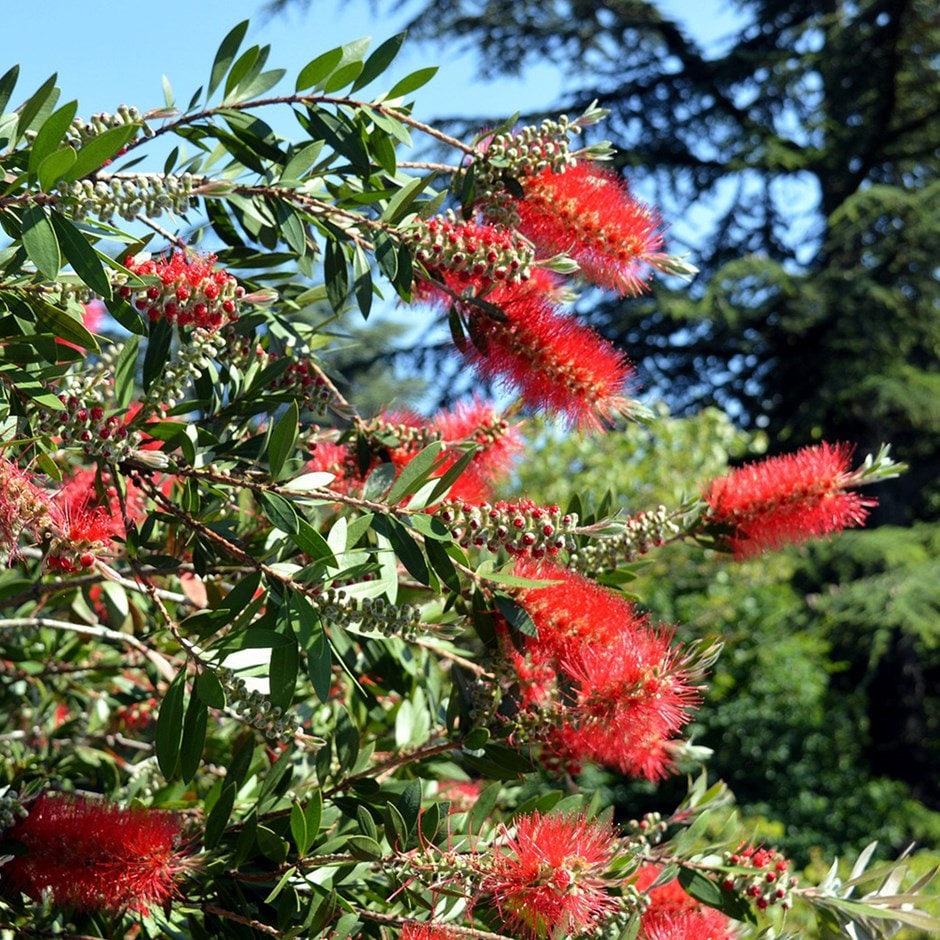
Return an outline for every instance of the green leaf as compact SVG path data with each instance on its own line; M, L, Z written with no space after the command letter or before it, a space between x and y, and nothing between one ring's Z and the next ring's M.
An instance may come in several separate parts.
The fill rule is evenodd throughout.
M295 87L297 92L316 87L328 77L343 59L343 48L337 47L319 55L304 66L298 75Z
M340 242L330 239L326 244L324 255L324 277L328 299L332 308L336 312L340 312L344 306L349 292L349 287L347 262L343 247Z
M36 298L31 303L37 326L41 331L51 333L59 339L72 343L85 351L96 352L99 347L94 337L81 322L59 307L40 299Z
M22 225L22 242L29 258L40 272L52 280L56 280L62 265L60 249L54 228L48 216L42 207L34 205L24 211Z
M260 491L257 495L262 508L269 520L280 530L290 535L296 534L299 529L299 521L298 516L289 500L277 493L266 491Z
M209 813L204 828L204 845L207 850L217 846L224 832L233 808L236 794L238 787L233 784L224 787L220 796Z
M322 151L323 143L315 141L292 152L284 167L280 180L282 182L300 180L315 162Z
M289 784L293 769L293 747L289 745L280 754L277 759L264 776L258 799L258 811L263 813L266 807L276 801L280 794Z
M108 129L86 142L78 152L75 162L63 178L67 182L72 182L98 170L131 140L139 129L137 124L127 124Z
M55 85L58 75L54 73L40 87L20 108L16 132L14 138L14 143L18 142L32 125L34 121L46 107L50 107L49 102L54 100L58 95Z
M204 668L198 675L194 687L196 695L209 707L220 709L225 707L225 694L224 689L215 672L209 668Z
M401 32L391 37L381 44L367 59L359 76L351 89L354 92L375 79L385 71L397 55L406 37L406 32Z
M267 454L271 478L277 480L286 460L293 451L297 440L299 428L299 409L296 401L291 401L281 418L271 430L267 450Z
M76 150L71 146L67 146L48 155L43 159L38 168L37 175L40 188L47 193L55 189L57 183L66 177L76 160L77 156Z
M316 836L319 831L322 817L323 800L321 791L319 789L314 791L308 801L304 811L306 819L306 825L310 840L314 841Z
M387 803L384 809L386 838L394 851L402 852L406 850L408 842L408 834L407 827L400 813L393 804Z
M382 220L393 224L399 221L412 210L412 204L415 200L430 184L435 177L434 172L426 176L413 179L399 189L389 201L382 213ZM390 276L391 281L395 279Z
M183 667L170 685L159 708L158 717L155 733L155 749L158 765L163 776L169 780L174 778L179 759L183 727L183 705L186 671Z
M433 539L425 541L425 548L431 567L443 584L452 592L456 594L461 592L461 585L459 577L451 559L442 545Z
M336 559L329 545L320 532L303 518L298 516L298 527L296 533L290 533L293 543L314 561L319 562L331 567L337 567Z
M301 858L305 854L311 843L312 839L308 832L306 816L303 809L300 804L295 802L291 807L290 818L290 825L291 835L297 849L298 854Z
M427 498L426 503L430 505L436 502L457 481L473 460L479 447L473 446L463 453L459 459L442 474L439 481Z
M248 30L250 22L246 19L235 26L224 38L218 49L213 63L206 97L207 101L219 86L229 69Z
M318 626L305 646L307 661L307 671L316 694L322 703L330 702L330 691L332 687L332 653L328 638L322 626Z
M348 837L347 842L347 848L350 854L355 858L362 861L373 861L381 858L383 854L382 848L376 840L366 836L358 835L353 835Z
M505 595L494 593L493 598L497 608L510 624L522 634L532 637L538 637L538 630L535 623L527 611L511 598Z
M295 642L273 648L271 652L269 677L270 683L270 699L273 706L285 709L289 708L293 698L298 673L299 657L297 644Z
M50 219L63 255L84 283L106 301L110 300L112 295L111 285L97 252L73 223L58 213L52 213Z
M398 470L395 464L390 462L377 464L369 473L363 485L363 498L369 500L379 500L386 494L396 478Z
M39 130L32 144L28 164L28 173L37 174L40 165L45 158L57 150L71 124L77 110L78 101L71 101L54 112L48 117Z
M397 505L404 499L417 491L429 478L436 464L437 459L444 449L443 441L434 441L413 457L403 469L387 495L386 500L389 505Z
M390 516L377 516L373 520L372 527L375 531L388 538L398 558L412 576L425 585L429 584L430 577L426 561L419 547L405 528L398 520Z
M144 391L147 391L156 379L162 372L168 359L173 329L171 324L166 319L162 318L151 324L148 343L144 359L142 381Z
M364 64L360 61L352 61L342 65L333 72L324 82L322 88L323 92L328 94L333 93L345 87L355 80L361 74Z
M19 74L19 66L14 64L0 79L0 115L3 114L15 87Z
M116 405L120 408L124 408L129 404L134 392L136 370L139 346L139 337L132 335L126 339L114 367L114 392Z
M421 87L431 80L438 71L438 67L432 66L419 69L411 73L403 78L393 86L387 94L387 98L391 99L403 96Z
M191 695L189 701L183 725L182 739L180 747L180 776L185 783L193 779L199 767L205 745L207 727L208 709L205 703L196 695Z

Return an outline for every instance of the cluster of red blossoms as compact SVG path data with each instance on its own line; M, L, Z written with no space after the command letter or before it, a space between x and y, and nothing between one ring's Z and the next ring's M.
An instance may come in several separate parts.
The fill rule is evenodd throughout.
M66 483L58 492L39 485L31 475L7 459L0 458L0 545L10 556L15 556L21 537L25 534L36 544L48 542L46 565L50 570L65 573L75 573L91 567L102 553L107 551L115 531L113 520L106 509L93 503L90 491L83 485Z
M840 531L847 527L861 525L877 500L865 498L848 488L859 483L859 474L850 470L852 448L846 444L823 444L749 464L711 482L703 494L709 508L704 521L705 528L714 530L739 559Z
M617 908L617 902L608 891L611 881L605 874L616 853L617 841L614 831L607 825L582 815L542 814L537 812L516 818L513 831L501 826L500 840L481 886L483 894L491 898L503 922L516 936L536 938L580 935L594 927Z
M441 476L463 456L458 444L475 443L477 448L470 463L451 488L449 498L479 504L490 498L495 485L507 472L522 446L518 431L501 418L492 405L475 399L449 410L442 410L428 420L409 413L392 413L384 415L376 424L376 430L394 438L398 443L385 449L384 458L401 471L431 440L441 440L445 445L444 458L436 475ZM306 470L335 473L336 479L329 485L339 492L349 493L359 491L369 474L383 459L377 454L363 471L353 446L326 441L316 443Z
M464 320L473 343L461 342L460 347L482 376L512 389L531 407L561 413L575 426L598 427L629 406L625 396L634 374L625 356L590 329L560 310L558 280L544 267L561 254L575 262L588 282L626 295L642 292L654 268L679 270L663 251L662 223L654 210L633 198L623 179L588 159L519 159L512 164L517 189L485 194L476 206L485 221L436 219L418 224L411 239L427 280L419 274L417 296L456 308ZM487 159L504 159L507 145L513 152L567 154L567 139L559 124L542 129L524 128L517 136L503 135L485 141L475 161L489 179ZM508 216L512 228L501 224Z
M212 332L238 317L238 304L245 292L234 277L223 270L215 268L216 256L212 254L200 254L177 250L167 259L139 259L131 255L125 261L125 266L135 275L156 277L160 282L137 292L126 284L119 289L120 296L133 303L138 310L146 313L152 322L161 319L183 326L191 326Z
M673 644L670 631L656 628L626 599L577 574L551 563L519 558L514 574L529 579L555 582L544 587L517 589L516 598L532 619L539 635L525 637L522 651L506 638L503 651L512 666L520 711L516 718L524 735L543 744L545 760L575 771L588 760L633 776L655 780L664 777L672 765L673 741L699 700L699 668Z
M702 905L689 895L675 879L650 890L651 886L661 874L662 869L654 865L648 864L639 869L632 886L648 895L648 905L641 918L639 940L735 940L737 934L731 920L719 911Z
M142 809L126 809L102 801L55 794L44 794L30 807L28 816L7 832L5 837L21 843L27 851L2 868L5 882L37 901L50 894L55 905L83 910L117 912L129 909L144 913L153 905L165 903L177 893L176 878L188 867L185 855L180 850L180 821L171 813Z

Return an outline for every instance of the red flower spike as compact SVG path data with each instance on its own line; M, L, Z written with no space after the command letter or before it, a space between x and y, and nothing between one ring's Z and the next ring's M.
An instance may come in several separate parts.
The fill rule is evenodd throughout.
M482 375L518 392L529 407L564 414L570 423L577 426L599 428L617 412L628 407L623 391L633 378L633 370L622 353L588 327L558 312L551 300L552 279L545 271L537 270L531 280L521 285L500 286L486 295L486 302L498 306L506 319L500 320L468 305L476 343L464 352Z
M710 507L704 523L731 529L726 542L738 560L791 543L797 544L863 524L869 510L877 501L846 490L850 484L849 467L852 450L848 445L823 443L796 452L748 464L712 482L702 495Z
M672 760L668 745L690 718L690 711L700 703L700 694L687 670L681 665L679 648L670 646L671 634L655 630L645 623L628 633L620 633L608 643L585 643L563 667L577 684L577 703L571 708L570 729L562 743L578 762L588 759L633 777L644 777L652 781L664 778L672 767Z
M637 889L646 893L649 899L649 905L641 917L640 940L735 940L737 934L730 919L719 911L702 905L684 891L677 878L650 891L645 891L661 872L659 867L648 864L641 868L632 884Z
M663 258L662 223L657 213L632 197L625 182L621 177L590 162L581 162L558 173L549 168L520 180L525 196L514 203L519 219L518 229L548 255L566 253L578 263L584 276L594 284L626 294L637 295L645 289L653 263Z
M48 891L55 905L90 911L120 911L128 908L145 914L152 905L165 903L176 894L176 876L187 867L185 857L177 848L181 826L173 814L144 809L126 809L104 802L56 794L44 794L33 804L28 817L15 825L6 835L24 844L28 853L14 858L4 869L4 878L12 887L39 901Z
M502 826L500 844L482 884L482 892L491 896L508 930L525 937L575 936L594 927L609 913L616 909L617 903L607 890L609 884L605 872L617 850L616 836L608 826L580 815L542 814L538 812L515 819L515 836Z

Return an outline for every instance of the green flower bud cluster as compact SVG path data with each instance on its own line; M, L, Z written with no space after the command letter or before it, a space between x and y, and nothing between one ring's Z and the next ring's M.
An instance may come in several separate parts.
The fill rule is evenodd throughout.
M624 563L632 562L655 547L659 547L682 533L682 527L676 522L674 514L661 504L654 509L637 514L619 522L623 527L621 531L609 537L605 536L580 547L571 557L572 566L583 572L614 569Z
M355 626L358 631L375 631L387 637L396 636L411 639L417 636L421 622L421 609L408 604L392 604L383 597L369 598L356 598L333 588L328 588L314 599L321 612L329 621L345 626Z
M20 819L28 816L28 811L22 804L18 792L5 786L0 789L0 834L12 827L12 825Z
M630 819L626 825L628 832L626 836L628 843L643 850L647 849L660 843L668 828L668 824L662 817L661 813L653 811L645 814L639 819Z
M68 373L60 382L57 389L57 395L63 409L40 408L36 413L39 432L60 438L65 447L77 447L86 455L116 462L125 459L140 443L140 433L128 430L125 419L119 415L106 413L109 405L113 408L109 363L104 355L95 370L85 374Z
M416 221L409 235L414 247L415 258L434 276L441 274L458 275L472 284L502 281L515 283L528 280L535 254L533 247L510 230L499 226L483 225L473 221L458 221L451 211L446 216Z
M231 669L221 669L216 673L226 693L226 704L243 720L252 727L264 734L265 738L272 742L278 741L285 742L292 740L299 730L298 723L292 715L278 706L273 706L268 696L255 689L249 689L244 679L235 675Z
M195 198L196 179L190 174L174 175L142 174L107 176L96 180L84 179L68 183L62 180L56 185L61 198L56 208L77 221L93 216L107 223L116 215L129 222L141 215L156 218L166 211L182 215L189 211Z
M574 547L573 535L578 525L577 514L562 513L558 506L541 507L530 500L523 499L516 502L499 502L494 505L487 503L478 505L459 502L443 504L435 514L449 529L461 546L483 548L494 553L504 548L509 554L537 558L557 554L561 549Z
M147 405L164 409L172 408L182 400L184 392L191 380L199 376L209 365L212 359L218 357L225 348L225 339L219 334L198 327L189 335L188 342L181 342L177 360L166 364L161 375L148 389L146 400Z
M154 132L144 120L136 107L121 104L115 114L104 112L94 114L86 121L79 116L74 117L66 134L66 140L74 145L79 147L108 130L118 127L132 124L139 125L145 137L154 137Z
M789 875L789 862L778 850L744 844L735 851L724 853L724 864L733 870L726 874L721 883L722 890L735 893L748 899L761 911L778 903L784 911L792 906L792 889L798 885L798 879Z

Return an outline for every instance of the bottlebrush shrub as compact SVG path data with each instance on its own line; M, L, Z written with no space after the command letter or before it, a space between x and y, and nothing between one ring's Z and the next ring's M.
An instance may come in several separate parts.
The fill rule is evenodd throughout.
M522 447L518 424L534 409L601 433L638 411L629 354L600 339L567 303L581 283L636 294L654 273L677 276L694 270L667 252L665 225L577 135L603 113L488 129L466 143L414 117L408 99L431 72L389 76L402 36L369 51L364 40L316 56L281 95L265 48L242 49L247 22L224 38L206 86L185 111L173 105L81 119L50 81L0 117L0 222L9 241L0 252L0 541L2 548L0 639L0 930L18 936L491 938L736 936L782 930L801 910L870 937L888 936L898 924L939 926L906 889L900 861L865 878L866 854L850 881L798 882L788 861L730 820L727 790L699 766L714 741L694 745L682 737L704 696L720 636L677 645L672 623L657 623L624 591L633 559L671 541L728 552L729 577L738 559L862 523L871 500L857 489L898 472L885 450L852 466L850 443L834 443L739 469L717 481L688 480L692 501L609 518L583 493L575 506L542 505L511 485ZM410 322L448 321L457 362L517 397L497 404L481 395L427 418L394 400L379 414L364 414L343 394L333 359L334 317L357 309L367 316L377 295L396 296ZM692 769L687 798L671 814L640 807L621 825L600 794L581 790L583 768L655 783ZM269 109L288 110L303 130L296 141L274 132ZM417 138L452 154L431 168L408 151ZM16 70L0 78L0 111L15 101Z

